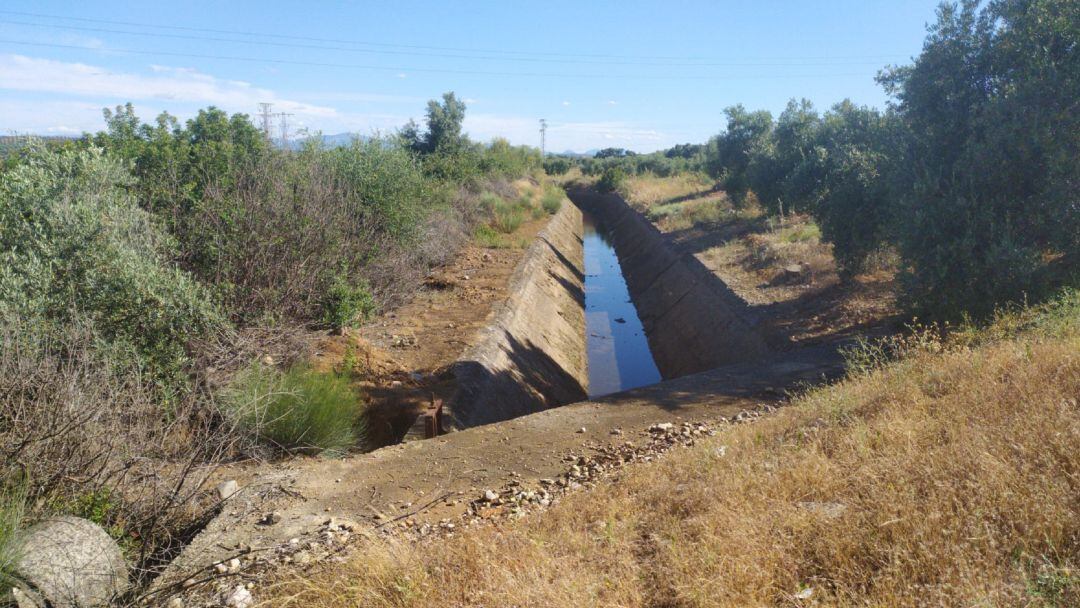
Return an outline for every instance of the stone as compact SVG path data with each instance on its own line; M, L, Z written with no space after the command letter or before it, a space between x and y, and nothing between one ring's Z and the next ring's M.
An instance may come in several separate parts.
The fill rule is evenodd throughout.
M260 523L264 525L273 525L277 524L281 522L283 518L282 514L278 510L270 513L265 514Z
M225 605L229 608L249 608L253 602L253 598L251 593L245 586L241 585L235 588L228 596L225 601Z
M172 597L166 604L166 608L184 608L184 604L183 600L179 597Z
M649 429L650 431L659 432L665 432L673 429L675 424L668 422L664 423L659 423L652 425Z
M486 490L484 493L484 499L489 502L492 502L498 499L498 494L491 490Z
M29 528L21 544L21 556L13 570L28 586L21 594L34 606L38 596L45 601L37 605L49 605L55 608L90 608L108 605L110 601L124 592L128 586L128 569L120 549L104 530L92 522L76 517L64 516L45 520Z
M818 515L822 515L828 519L835 519L840 517L847 511L847 506L841 503L833 502L825 502L806 501L797 503L797 506Z
M217 485L216 490L220 500L225 501L238 492L239 488L237 481L232 479L221 482Z
M584 427L580 427L577 431L577 433L582 434L586 432L586 428Z

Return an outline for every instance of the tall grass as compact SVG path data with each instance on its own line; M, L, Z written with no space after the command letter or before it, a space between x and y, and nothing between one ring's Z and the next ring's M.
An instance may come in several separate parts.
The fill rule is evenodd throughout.
M295 367L284 373L261 365L255 365L237 377L227 395L227 405L242 426L261 441L280 450L340 455L359 442L364 431L361 419L361 399L345 377L337 374L317 372L303 367Z
M11 589L17 582L18 578L15 570L21 557L21 546L23 531L23 524L26 508L26 498L25 491L21 486L0 494L0 605L5 605Z
M547 213L552 215L559 211L562 205L562 202L565 195L560 189L554 188L547 188L544 192L541 198L541 208Z
M505 234L509 234L514 232L519 229L526 219L526 210L528 207L515 202L499 201L494 208L494 216L492 222L492 226L497 230Z

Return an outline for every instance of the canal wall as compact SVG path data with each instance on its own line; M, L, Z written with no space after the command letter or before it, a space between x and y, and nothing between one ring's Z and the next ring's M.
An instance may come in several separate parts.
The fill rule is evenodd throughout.
M583 210L593 215L604 227L617 253L630 294L647 336L652 355L663 377L669 379L730 364L756 360L766 355L769 349L763 336L752 324L746 303L695 258L675 251L652 223L632 208L617 194L602 194L588 188L579 187L568 190L571 200Z
M530 246L511 277L508 298L496 310L493 320L453 366L457 389L444 408L443 431L461 429L508 419L586 399L588 379L586 353L584 305L584 272L581 211L567 200L563 205Z

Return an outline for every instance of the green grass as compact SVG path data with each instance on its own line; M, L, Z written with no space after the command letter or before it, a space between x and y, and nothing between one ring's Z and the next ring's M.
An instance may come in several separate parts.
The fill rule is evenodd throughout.
M492 227L504 234L509 234L518 230L525 220L527 206L523 208L522 204L500 201L494 208L494 217L492 221Z
M511 247L505 237L489 225L484 224L477 227L473 237L480 246L492 249L503 249Z
M364 432L361 420L361 398L342 374L317 372L303 367L297 367L283 373L260 365L254 365L235 380L227 397L227 405L240 423L262 442L281 450L340 455L359 442Z
M814 241L819 241L821 238L821 232L819 227L813 221L787 228L780 229L780 240L784 242L791 243Z
M0 495L0 605L7 605L5 601L8 593L17 580L15 568L21 556L21 543L23 532L23 521L26 509L26 501L25 490L21 489L9 490Z
M543 196L541 198L541 208L548 214L555 214L561 207L564 196L561 190L553 188L545 189Z

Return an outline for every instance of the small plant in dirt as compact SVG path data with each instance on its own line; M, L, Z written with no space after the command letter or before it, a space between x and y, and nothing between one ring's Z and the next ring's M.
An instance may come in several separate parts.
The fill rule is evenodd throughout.
M480 246L493 249L501 249L509 247L506 240L500 233L490 226L485 224L477 227L474 236L476 241Z
M562 204L563 194L560 190L554 188L546 189L541 199L541 206L544 211L549 214L554 214L560 210Z
M361 420L361 398L343 375L319 372L303 367L296 367L284 373L269 367L255 364L235 379L226 397L227 406L240 425L261 442L283 451L319 453L327 455L341 455L361 440L364 430Z
M338 330L347 327L356 327L371 315L375 309L375 301L365 280L355 284L349 284L343 281L338 281L331 288L323 299L322 307L323 311L322 318L323 323L333 329Z
M507 234L513 233L524 223L526 215L526 211L521 205L504 201L500 201L494 208L494 217L492 221L492 227L502 233Z

